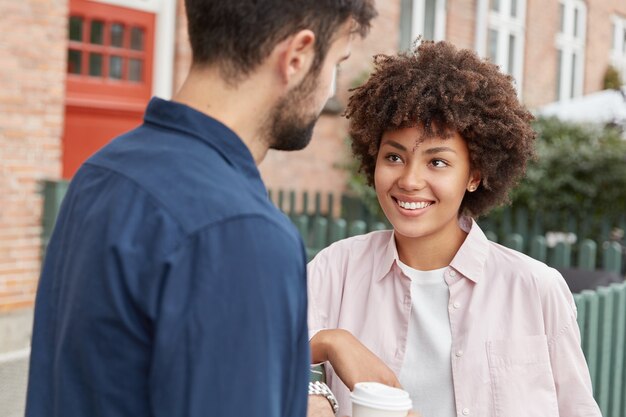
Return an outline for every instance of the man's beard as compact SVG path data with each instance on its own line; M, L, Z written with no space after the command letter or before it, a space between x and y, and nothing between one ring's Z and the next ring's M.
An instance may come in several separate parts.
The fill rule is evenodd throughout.
M306 147L310 143L312 136L314 127L319 117L319 114L306 114L303 109L309 104L308 102L313 98L318 82L317 73L309 73L302 82L302 83L289 93L277 103L270 115L268 128L266 131L266 139L271 149L286 151L300 150Z

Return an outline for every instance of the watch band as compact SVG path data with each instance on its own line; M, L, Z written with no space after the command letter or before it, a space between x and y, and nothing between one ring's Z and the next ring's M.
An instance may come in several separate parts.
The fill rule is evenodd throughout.
M325 397L329 402L332 408L335 415L337 415L339 408L337 401L334 395L328 386L324 382L317 381L313 382L309 382L309 388L308 395L320 395Z

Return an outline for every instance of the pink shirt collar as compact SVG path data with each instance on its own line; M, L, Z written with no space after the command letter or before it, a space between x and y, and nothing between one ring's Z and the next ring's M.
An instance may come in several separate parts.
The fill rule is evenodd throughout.
M464 242L451 262L450 266L465 277L476 283L484 276L485 264L489 251L489 241L485 235L472 218L463 216L459 220L461 228L468 234ZM395 241L395 234L391 232L389 240L384 249L383 254L382 261L377 264L377 269L374 273L374 277L379 281L386 277L394 266L398 267L397 262L399 258Z

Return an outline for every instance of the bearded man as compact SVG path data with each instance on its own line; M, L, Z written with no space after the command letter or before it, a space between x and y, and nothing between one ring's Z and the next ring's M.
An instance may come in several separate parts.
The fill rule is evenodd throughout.
M372 0L185 0L193 63L184 85L171 101L152 98L141 126L117 138L85 162L72 180L48 248L37 295L26 416L31 417L137 416L305 417L310 355L308 348L305 250L295 227L271 204L257 168L269 149L296 150L308 145L314 125L330 93L336 66L349 55L353 35L365 36L375 12Z

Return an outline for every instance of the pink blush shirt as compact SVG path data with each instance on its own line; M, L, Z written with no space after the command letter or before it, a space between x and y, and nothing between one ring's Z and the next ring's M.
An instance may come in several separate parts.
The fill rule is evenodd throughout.
M452 343L451 360L457 416L508 417L600 417L601 413L593 397L589 373L581 348L574 301L565 281L557 271L525 255L489 241L474 220L463 218L460 226L468 232L467 238L446 270L445 277L450 292L449 311ZM411 306L410 279L403 274L397 263L398 257L393 231L379 231L337 242L320 252L308 265L309 319L309 339L321 330L337 328L348 330L377 355L398 375L405 355ZM328 381L340 404L340 416L351 415L350 392L328 365Z

